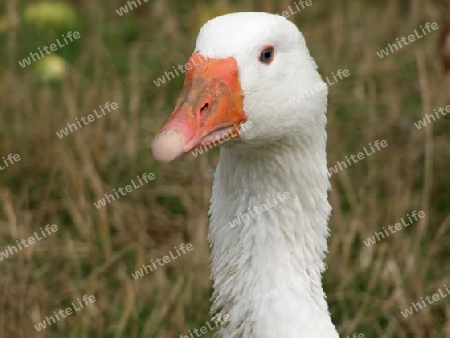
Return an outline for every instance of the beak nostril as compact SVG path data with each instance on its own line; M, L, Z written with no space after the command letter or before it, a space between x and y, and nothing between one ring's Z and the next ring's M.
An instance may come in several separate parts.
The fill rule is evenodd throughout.
M200 112L200 116L202 117L206 114L209 109L209 105L210 104L206 103L201 107Z

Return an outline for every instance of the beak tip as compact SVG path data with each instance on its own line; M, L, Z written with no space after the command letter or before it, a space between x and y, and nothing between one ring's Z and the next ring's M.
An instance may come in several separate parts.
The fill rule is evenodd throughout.
M158 161L165 163L169 162L173 160L179 156L182 152L183 138L181 133L175 130L169 129L157 135L152 144L152 151L154 158Z

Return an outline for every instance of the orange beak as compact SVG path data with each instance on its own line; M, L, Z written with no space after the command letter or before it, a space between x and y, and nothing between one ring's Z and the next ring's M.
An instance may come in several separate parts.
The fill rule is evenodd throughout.
M163 162L169 162L182 155L197 148L204 147L217 142L238 137L239 124L246 121L246 117L243 111L242 92L238 75L238 67L235 59L231 57L223 59L212 59L201 56L198 52L191 56L186 66L187 72L182 91L175 108L168 120L157 134L152 145L152 151L156 160Z

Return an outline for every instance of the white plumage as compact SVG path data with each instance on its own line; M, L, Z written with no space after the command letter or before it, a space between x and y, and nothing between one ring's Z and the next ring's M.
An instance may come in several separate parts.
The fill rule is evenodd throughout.
M323 82L301 34L295 25L281 16L264 13L236 13L215 18L203 26L198 37L195 52L212 59L234 58L238 66L239 80L243 95L243 112L253 126L238 138L224 143L220 150L220 160L214 178L210 211L210 224L209 239L212 249L211 265L214 290L212 311L230 315L230 321L218 332L221 337L292 338L298 337L313 338L339 337L331 321L321 281L321 264L327 250L328 220L331 209L327 199L327 192L330 188L326 156L326 129L327 86L322 85L317 93L293 104L289 100L305 90ZM267 210L249 218L247 222L232 228L229 223L240 214L261 205L281 192L288 192L290 198ZM258 57L262 49L269 44L275 51L273 60L269 65L259 62ZM162 149L167 141L157 137L153 145L154 153ZM300 281L280 290L280 286L294 280ZM275 296L267 295L274 290L282 291Z

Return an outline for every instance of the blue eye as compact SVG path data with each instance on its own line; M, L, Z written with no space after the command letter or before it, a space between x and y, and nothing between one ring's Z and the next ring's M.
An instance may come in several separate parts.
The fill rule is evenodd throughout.
M268 64L273 60L274 56L274 48L271 46L267 47L265 47L262 51L259 58L260 62L267 64Z

